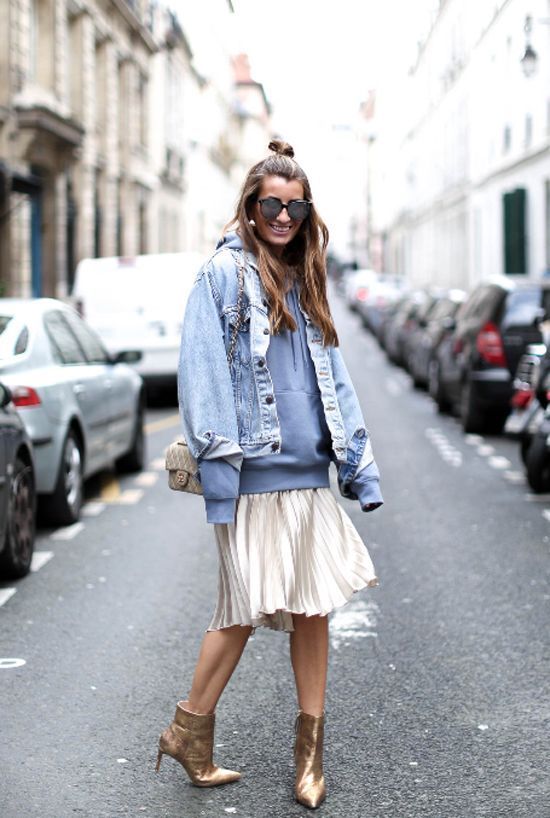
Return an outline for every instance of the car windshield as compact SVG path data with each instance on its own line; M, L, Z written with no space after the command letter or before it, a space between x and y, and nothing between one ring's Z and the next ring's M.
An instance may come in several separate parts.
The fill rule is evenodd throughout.
M507 327L514 326L529 326L533 324L537 318L541 318L550 316L550 290L544 289L538 287L534 288L524 289L511 292L508 297L506 303L506 309L503 321L503 325Z
M0 315L0 361L20 354L26 351L28 343L28 328L19 320L13 316Z

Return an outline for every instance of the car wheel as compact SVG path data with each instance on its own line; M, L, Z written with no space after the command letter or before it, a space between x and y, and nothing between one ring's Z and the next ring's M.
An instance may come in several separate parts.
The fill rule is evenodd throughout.
M35 512L36 500L34 475L32 467L17 456L15 461L13 474L10 484L10 492L7 523L4 547L0 555L0 572L5 578L15 579L23 577L29 572L34 549L35 529Z
M467 433L476 433L484 431L485 419L479 407L472 389L471 381L467 380L462 387L460 407L460 414L463 430Z
M526 458L526 468L528 484L535 493L542 493L550 491L550 454L546 444L547 434L535 434L529 447Z
M74 523L78 520L83 499L83 469L81 444L74 430L70 429L67 434L63 447L62 455L56 487L52 495L48 496L45 506L46 513L51 522L61 525L69 525Z
M443 385L441 381L441 377L440 364L436 359L432 359L429 364L428 385L428 390L440 413L448 412L450 409L450 404L445 395Z
M143 469L145 460L145 440L144 417L143 405L141 403L137 413L135 427L131 446L127 453L116 461L116 466L118 471L128 473L138 472Z

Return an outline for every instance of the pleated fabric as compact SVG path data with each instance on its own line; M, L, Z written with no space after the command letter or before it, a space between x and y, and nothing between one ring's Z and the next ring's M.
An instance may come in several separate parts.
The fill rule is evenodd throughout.
M348 516L338 503L328 487L241 495L238 501L235 523L214 525L219 557L218 599L215 612L208 630L217 630L235 625L264 626L277 630L293 631L292 614L325 615L346 603L355 592L365 587L378 585L374 567L366 547Z

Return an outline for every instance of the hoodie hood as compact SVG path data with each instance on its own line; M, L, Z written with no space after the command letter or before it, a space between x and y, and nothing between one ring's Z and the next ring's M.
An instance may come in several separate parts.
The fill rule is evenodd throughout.
M216 249L217 250L223 247L226 247L230 249L243 249L242 241L240 237L236 231L231 231L222 236L218 242Z

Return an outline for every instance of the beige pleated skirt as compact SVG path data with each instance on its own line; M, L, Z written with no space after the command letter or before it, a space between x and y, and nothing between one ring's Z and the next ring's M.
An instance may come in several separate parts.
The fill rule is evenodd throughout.
M235 524L215 524L215 531L219 555L218 601L209 630L217 630L235 625L264 626L277 630L293 631L292 614L325 615L346 603L354 593L366 587L379 585L368 551L348 516L340 506L329 488L318 488L243 495L238 500Z

